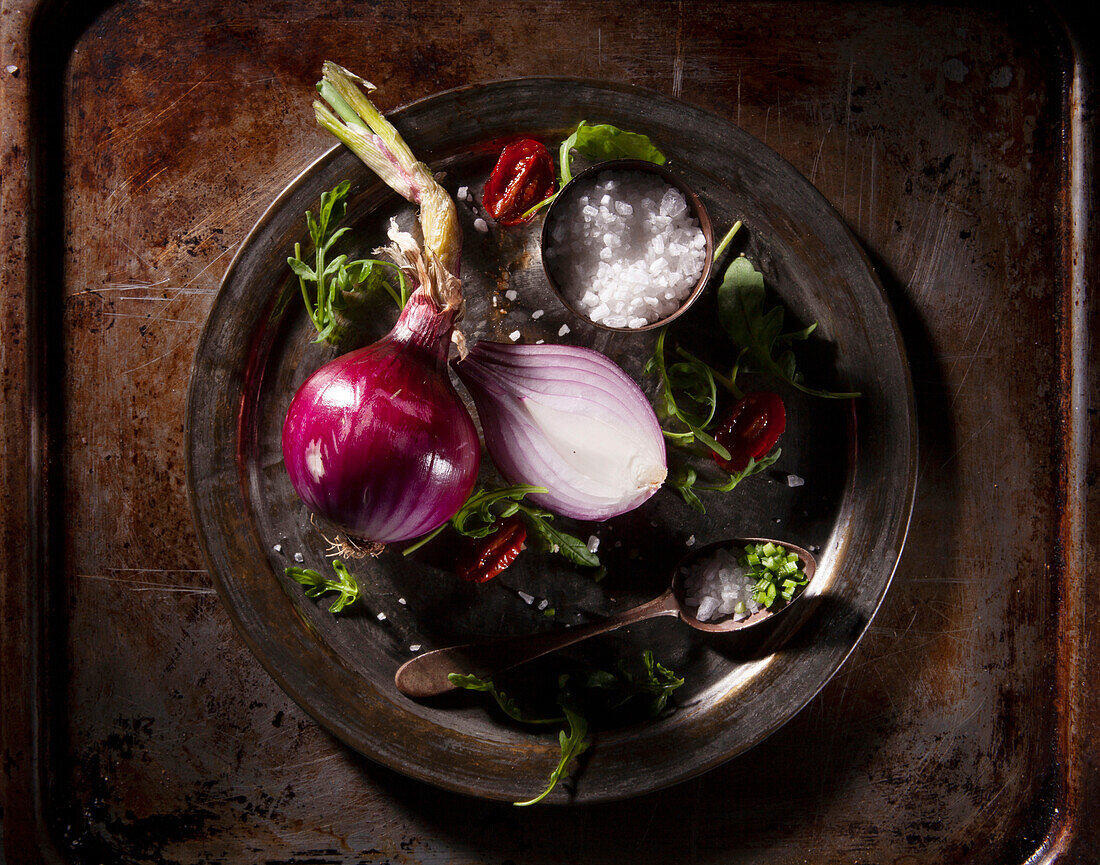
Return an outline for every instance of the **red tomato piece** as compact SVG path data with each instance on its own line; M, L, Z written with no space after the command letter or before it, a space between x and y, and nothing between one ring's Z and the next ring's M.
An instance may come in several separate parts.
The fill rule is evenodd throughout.
M552 158L548 150L541 142L531 139L521 139L505 146L486 184L482 204L495 221L508 227L526 221L523 216L528 210L553 194L555 189L555 173Z
M731 453L728 460L714 454L715 460L722 469L731 473L743 470L752 459L758 459L769 452L785 429L785 408L780 396L770 392L749 392L733 406L727 418L714 435L715 439Z
M493 578L508 567L525 547L526 526L522 518L517 514L504 520L493 534L476 540L468 547L457 569L459 577L469 582L481 583Z

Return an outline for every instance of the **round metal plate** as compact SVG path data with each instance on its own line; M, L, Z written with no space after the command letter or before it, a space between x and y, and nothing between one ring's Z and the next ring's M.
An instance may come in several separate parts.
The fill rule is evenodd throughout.
M272 676L316 720L352 748L402 773L451 790L509 802L539 792L559 756L556 733L535 733L503 721L473 694L430 705L405 699L393 687L393 672L414 652L494 634L528 632L576 623L654 597L668 585L672 566L688 547L734 536L767 535L817 550L820 565L805 604L754 646L691 630L674 619L654 620L596 641L587 651L604 661L635 657L647 648L686 679L671 710L658 719L599 732L572 785L559 785L547 802L595 802L635 795L686 779L749 749L789 720L833 675L862 635L888 587L907 531L915 480L915 421L909 372L891 310L859 244L819 193L775 153L722 118L659 95L603 84L555 79L528 79L474 87L431 97L391 115L417 156L432 165L452 194L465 185L477 197L504 138L528 134L554 145L583 118L649 134L706 204L719 236L738 218L746 225L733 244L763 271L771 297L785 305L791 330L817 320L818 331L797 349L808 383L863 393L857 401L816 400L777 385L789 408L782 458L765 475L749 478L731 493L702 493L708 513L693 511L672 489L664 489L639 510L604 524L568 526L583 537L596 534L608 576L599 582L550 554L526 553L501 577L481 585L462 584L451 572L446 542L405 558L398 549L350 565L364 589L364 600L335 617L283 573L299 553L304 566L328 571L325 538L294 494L282 465L279 436L284 412L298 384L336 351L317 346L285 260L296 242L309 243L302 214L341 179L353 181L347 221L361 253L382 244L390 217L411 227L416 215L341 146L324 155L285 190L260 220L228 269L197 351L190 386L187 420L189 484L197 528L219 592L243 637ZM607 353L652 390L642 370L655 334L608 333L575 318L555 299L539 264L538 226L477 231L472 205L462 201L467 339L520 337L590 346ZM732 362L732 345L716 328L713 286L670 331L669 339L719 363ZM369 341L386 333L397 315L394 306L379 298Z

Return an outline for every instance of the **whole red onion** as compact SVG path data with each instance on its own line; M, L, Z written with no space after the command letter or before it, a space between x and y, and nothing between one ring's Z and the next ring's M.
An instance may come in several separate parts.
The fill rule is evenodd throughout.
M415 538L441 525L459 509L472 490L479 469L480 445L472 419L450 381L446 360L455 313L440 308L424 290L412 294L393 330L380 341L336 358L311 375L292 398L282 430L283 459L295 490L310 510L357 538L383 544Z

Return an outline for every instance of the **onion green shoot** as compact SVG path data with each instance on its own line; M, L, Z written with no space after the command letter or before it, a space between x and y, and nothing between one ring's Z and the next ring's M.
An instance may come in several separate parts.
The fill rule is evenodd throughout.
M739 564L746 569L747 575L756 580L753 590L753 600L769 609L780 600L784 603L790 602L798 592L808 581L803 570L803 564L797 555L774 543L769 542L762 544L745 545L743 554L739 558Z

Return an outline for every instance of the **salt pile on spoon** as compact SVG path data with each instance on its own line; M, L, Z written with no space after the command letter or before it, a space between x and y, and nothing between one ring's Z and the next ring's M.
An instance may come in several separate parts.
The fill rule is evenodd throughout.
M753 599L753 589L756 582L738 562L736 552L721 547L712 555L692 566L685 575L685 599L689 608L693 610L696 619L703 622L718 620L732 616L736 620L743 620L764 607Z
M555 208L547 258L565 297L593 321L614 328L639 328L671 315L690 294L703 271L706 254L706 239L682 192L657 175L642 171L603 171L588 183L571 190L569 198Z

